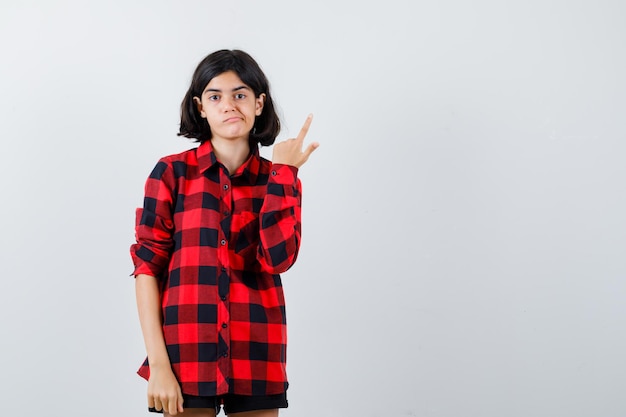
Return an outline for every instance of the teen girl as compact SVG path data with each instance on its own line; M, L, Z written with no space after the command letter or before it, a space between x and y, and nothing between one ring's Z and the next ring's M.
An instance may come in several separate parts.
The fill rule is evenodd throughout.
M240 50L219 50L199 62L182 103L179 135L194 139L200 146L185 152L161 158L147 179L143 207L136 211L136 243L131 246L138 310L148 357L137 373L148 380L148 410L173 415L213 417L223 408L230 416L263 417L277 416L279 408L287 408L286 341L285 305L280 275L293 265L297 257L301 235L301 186L297 171L319 144L311 143L303 152L303 142L311 122L309 115L297 137L274 145L272 162L260 157L259 145L272 145L280 129L266 77L253 58Z

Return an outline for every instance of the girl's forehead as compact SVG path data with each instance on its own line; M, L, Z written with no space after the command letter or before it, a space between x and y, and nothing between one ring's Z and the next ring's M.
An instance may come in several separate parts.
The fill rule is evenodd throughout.
M238 74L231 70L222 73L212 78L209 82L205 88L217 88L222 89L219 87L231 87L235 85L238 87L243 86L247 86L240 78Z

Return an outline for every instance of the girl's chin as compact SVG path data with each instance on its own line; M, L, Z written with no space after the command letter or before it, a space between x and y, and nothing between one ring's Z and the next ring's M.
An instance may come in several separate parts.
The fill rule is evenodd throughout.
M247 141L249 138L249 132L244 132L246 133L230 134L213 134L213 140L218 140L234 142L239 141Z

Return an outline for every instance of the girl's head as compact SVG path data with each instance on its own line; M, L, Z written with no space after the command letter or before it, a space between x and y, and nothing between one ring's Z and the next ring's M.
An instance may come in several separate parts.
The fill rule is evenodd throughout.
M254 127L249 136L251 144L268 146L273 144L280 130L280 122L275 110L269 88L269 84L266 77L255 60L248 54L240 50L220 50L210 54L199 63L193 75L190 87L185 95L181 105L181 119L179 135L194 139L198 142L203 142L212 139L211 127L205 118L201 115L198 102L208 84L213 78L230 71L234 72L246 86L252 90L256 98L264 97L261 114L255 117Z

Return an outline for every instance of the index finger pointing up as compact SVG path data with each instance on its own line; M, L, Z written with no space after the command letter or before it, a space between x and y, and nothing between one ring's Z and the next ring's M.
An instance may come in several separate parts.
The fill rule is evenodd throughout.
M305 137L308 132L313 116L312 114L309 114L306 120L297 137L295 138L302 143Z

